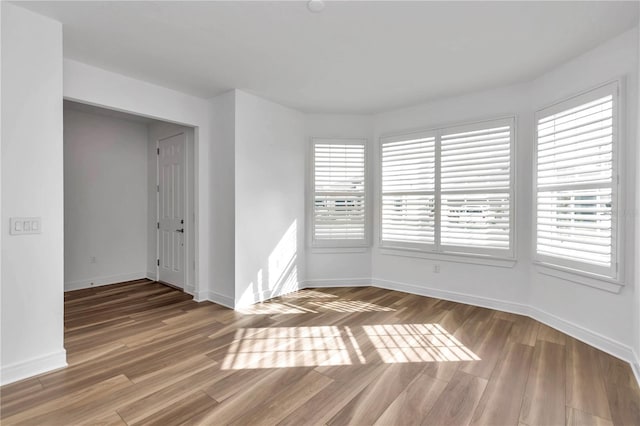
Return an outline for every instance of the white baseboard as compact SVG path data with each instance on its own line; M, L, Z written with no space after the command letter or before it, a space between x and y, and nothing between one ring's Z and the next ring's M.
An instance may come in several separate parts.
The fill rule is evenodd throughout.
M569 321L534 307L530 307L530 317L564 333L587 344L628 362L633 367L634 361L634 354L632 348L622 343Z
M61 351L49 354L17 363L3 366L0 371L0 385L4 385L43 373L62 368L67 367L66 356L66 350L62 349Z
M519 303L490 298L443 290L386 280L374 279L370 280L372 286L393 290L451 301L492 309L523 315L529 315L529 307Z
M243 295L242 300L236 300L234 304L235 307L242 307L262 302L268 300L272 298L277 297L277 295L272 295L272 292L269 290L265 290L248 295Z
M631 362L631 366L638 384L640 385L640 354L639 354L634 351L633 352L633 353L635 360L634 362Z
M194 295L194 299L196 302L209 301L223 306L234 310L235 303L233 298L211 291L201 291Z
M299 283L297 288L290 289L277 291L271 290L265 290L260 292L254 293L248 297L243 297L242 300L235 301L233 305L237 308L248 306L265 301L294 292L298 291L304 288L303 283Z
M197 302L210 301L209 291L205 290L203 291L195 292L193 295L193 300Z
M156 271L147 271L146 276L146 278L152 281L157 281Z
M369 278L349 278L347 279L327 279L307 280L300 283L301 288L318 288L341 287L361 287L372 286L372 280Z
M123 274L108 276L96 277L77 281L65 282L64 287L65 291L69 291L94 287L124 282L134 280L147 278L147 272L137 272L133 273Z

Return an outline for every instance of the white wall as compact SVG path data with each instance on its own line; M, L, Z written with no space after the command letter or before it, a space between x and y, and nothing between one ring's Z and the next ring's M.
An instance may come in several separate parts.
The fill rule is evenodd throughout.
M65 217L65 290L70 290L142 278L146 277L148 215L147 206L148 195L147 178L147 124L74 109L65 104L64 113L64 177Z
M304 217L305 167L304 122L302 113L236 90L235 109L235 298L237 307L298 289L299 283L304 275L304 236L305 222Z
M371 275L371 249L367 247L339 251L320 248L310 248L310 238L305 241L307 248L305 286L320 286L369 284ZM306 165L306 184L308 192L311 182L311 138L360 139L367 139L368 160L372 159L373 143L373 119L371 115L305 114L305 138L299 142L304 144ZM372 185L368 185L368 205L373 205L373 190ZM313 203L312 196L309 192L306 201L308 207ZM370 160L367 165L370 177L374 166ZM307 238L310 232L309 224L306 225Z
M235 120L236 90L219 95L209 101L209 114L211 121L211 162L216 165L211 169L211 186L207 188L211 195L211 227L215 243L212 248L211 261L211 270L214 277L214 283L208 294L208 299L232 308L235 303Z
M1 149L2 153L2 227L1 323L1 361L0 382L5 383L66 365L63 343L63 176L62 29L59 23L2 1L1 39L2 69L2 117ZM9 236L9 218L15 216L42 217L42 233L37 235Z

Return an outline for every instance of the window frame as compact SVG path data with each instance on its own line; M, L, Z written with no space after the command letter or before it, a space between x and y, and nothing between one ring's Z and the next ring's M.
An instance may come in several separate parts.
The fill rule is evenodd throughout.
M369 246L370 236L370 214L369 183L370 179L369 175L368 156L369 156L368 141L366 138L341 138L319 137L311 137L309 145L309 150L308 159L309 163L308 172L308 182L309 196L306 204L306 208L308 244L311 248L319 252L327 251L330 252L358 251L365 250ZM364 217L364 239L315 239L315 196L316 192L315 187L315 148L316 144L355 145L362 145L364 150L364 179L363 183Z
M431 255L443 255L459 257L461 259L480 258L502 260L511 262L516 260L516 172L516 151L517 117L513 115L502 115L494 118L444 125L416 131L383 135L379 139L378 153L379 157L378 168L380 178L378 192L378 214L380 219L378 224L378 243L383 252L391 255L394 250L400 255L413 252L420 257ZM511 130L510 141L510 155L509 159L510 167L509 179L510 183L508 191L509 195L509 249L495 249L480 247L470 247L441 244L441 202L442 198L441 183L441 146L443 133L451 133L478 130L509 125ZM391 242L383 240L382 225L383 192L382 175L382 160L383 144L400 141L412 137L419 137L432 134L435 138L435 177L434 200L435 207L434 245L397 242Z
M531 239L533 263L544 268L543 273L567 279L595 287L610 289L610 286L594 284L593 279L604 281L614 284L622 285L623 273L623 259L621 255L623 247L622 229L623 225L622 215L623 209L620 194L622 190L621 174L622 163L620 159L622 143L622 82L620 78L591 88L561 99L541 108L537 109L534 115L533 132L532 185L532 230ZM589 263L538 253L538 124L540 119L574 108L608 95L612 95L612 174L611 187L611 266L607 268ZM586 280L571 278L567 278L567 274L583 276ZM600 186L605 189L610 186Z

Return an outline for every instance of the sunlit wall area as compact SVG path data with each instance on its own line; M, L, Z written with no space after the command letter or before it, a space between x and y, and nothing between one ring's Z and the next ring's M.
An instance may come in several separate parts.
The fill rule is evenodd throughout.
M296 290L304 273L305 248L304 241L304 210L305 154L303 114L299 112L243 92L236 90L235 119L235 306L243 306Z

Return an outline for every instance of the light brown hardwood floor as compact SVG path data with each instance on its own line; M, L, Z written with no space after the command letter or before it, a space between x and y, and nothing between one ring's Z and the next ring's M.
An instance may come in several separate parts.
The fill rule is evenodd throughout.
M462 304L369 287L304 290L236 312L208 302L197 303L184 293L147 280L132 282L65 293L65 342L70 367L1 387L1 424L73 425L96 424L183 424L302 425L309 424L404 425L417 424L446 425L640 425L640 390L626 363L529 318Z

